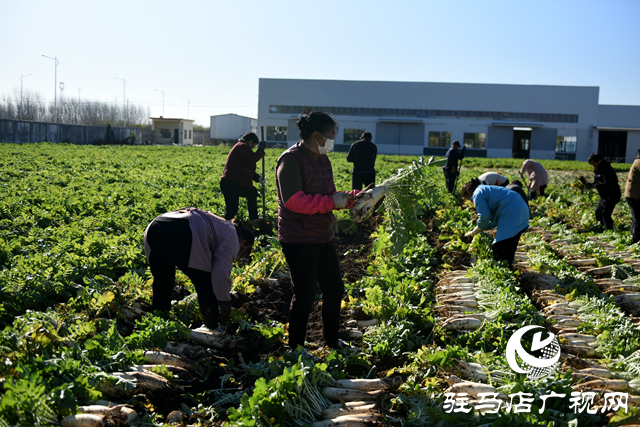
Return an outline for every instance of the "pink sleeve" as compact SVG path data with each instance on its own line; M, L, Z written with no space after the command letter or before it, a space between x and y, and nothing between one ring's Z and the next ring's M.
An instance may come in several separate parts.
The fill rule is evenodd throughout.
M335 208L335 204L332 195L323 196L319 194L311 195L306 194L302 191L298 191L289 198L285 204L286 208L293 212L308 215L327 213L331 211Z
M310 195L306 194L302 191L298 191L287 200L285 207L291 211L307 215L327 213L335 209L335 204L332 195L323 196L318 194L314 195ZM345 209L351 208L355 204L356 200L355 199L350 201ZM358 194L361 190L353 190L345 193L350 194L354 196Z

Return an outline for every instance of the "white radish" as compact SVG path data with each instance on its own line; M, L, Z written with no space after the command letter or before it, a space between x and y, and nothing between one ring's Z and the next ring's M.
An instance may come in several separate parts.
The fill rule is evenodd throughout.
M340 388L334 387L324 387L323 391L325 395L330 401L335 402L345 401L370 400L375 399L379 394L383 392L382 390L372 391L367 391L347 389Z
M588 258L590 259L585 259L567 260L567 264L574 266L585 266L596 265L598 261L594 258Z
M581 346L565 345L561 345L562 349L568 353L583 357L599 357L599 356L595 349L588 346Z
M497 393L496 388L490 385L481 383L467 381L463 381L452 385L445 391L448 393L466 393L471 396L477 397L478 393Z
M369 413L373 411L376 406L376 402L368 405L363 405L348 407L344 408L342 404L333 405L322 412L321 417L323 420L332 419L342 416L346 416L365 413Z
M378 379L349 379L337 380L334 387L348 389L368 391L394 389L402 384L402 378L398 376Z
M365 328L373 326L381 322L380 321L380 320L376 318L372 318L374 319L366 320L360 320L356 321L357 326L361 328Z
M222 349L227 349L234 348L236 344L232 337L223 335L217 332L209 330L192 330L191 332L190 339L195 342L201 344L211 347Z
M171 389L171 386L165 378L152 372L136 372L135 371L125 373L115 372L108 375L130 381L136 380L136 385L134 389L127 389L121 384L113 384L108 381L102 382L99 386L100 391L106 395L115 398L128 398L136 394L147 392L153 392ZM182 390L182 387L175 386L172 388Z
M367 423L374 422L380 418L380 414L373 412L369 412L371 413L366 413L342 416L336 418L320 421L310 424L311 427L361 427L359 426L366 427Z
M584 390L591 389L601 389L609 391L620 391L620 392L628 390L629 386L628 380L620 379L598 379L578 384L577 387Z
M454 318L447 321L443 323L443 327L447 330L472 331L478 329L482 325L483 321L472 317L466 318Z
M78 414L74 415L70 415L63 418L61 422L61 427L103 427L106 425L103 423L104 415L94 414Z
M619 303L624 303L631 302L640 301L640 292L630 292L625 294L617 295L615 300Z
M560 327L577 327L581 325L580 321L574 318L564 318L566 319L561 319L557 321L557 325Z
M583 334L575 333L569 333L565 334L560 334L559 336L560 338L564 338L568 340L582 340L586 342L592 342L596 341L596 337L592 335Z
M193 371L197 369L197 363L180 356L160 351L145 351L144 356L147 363L154 364L161 364L181 367Z
M77 409L82 413L87 414L106 415L108 413L115 414L113 415L122 414L126 419L127 423L133 422L137 417L137 412L133 409L129 407L123 405L119 405L112 407L97 404L95 405L81 406Z
M609 379L613 377L613 375L609 369L603 367L599 368L587 368L578 370L573 373L585 377L589 376Z
M610 274L612 271L613 265L597 268L593 268L586 271L588 274L593 275L601 275Z
M355 328L344 328L346 329L346 333L349 339L355 339L359 338L363 336L363 332Z
M556 307L549 310L543 310L543 314L547 316L556 315L571 315L578 314L578 312L576 309L568 307Z

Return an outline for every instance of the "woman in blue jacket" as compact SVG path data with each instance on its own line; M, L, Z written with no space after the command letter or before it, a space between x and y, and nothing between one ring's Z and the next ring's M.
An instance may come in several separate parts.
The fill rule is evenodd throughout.
M519 194L511 190L499 186L481 185L477 179L473 179L462 187L462 196L474 202L478 216L477 227L466 235L473 236L481 231L497 228L492 247L495 261L506 260L508 265L512 264L521 234L526 231L529 225L529 210L527 205Z

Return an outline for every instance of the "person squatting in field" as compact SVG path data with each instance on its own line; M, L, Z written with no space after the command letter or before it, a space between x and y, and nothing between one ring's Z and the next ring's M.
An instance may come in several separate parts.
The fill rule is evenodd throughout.
M632 220L630 231L633 243L640 241L640 148L636 153L636 157L630 169L625 188L625 198L631 210Z
M253 185L252 180L264 186L265 178L256 173L256 164L265 154L266 142L259 142L257 135L250 131L242 136L230 151L226 159L222 176L220 182L220 188L225 200L225 211L224 218L230 220L237 215L240 197L246 198L249 217L249 224L256 224L264 219L258 217L257 197L258 193ZM255 145L259 148L254 152Z
M600 199L595 211L596 218L603 226L605 230L612 230L614 226L612 216L615 205L621 200L621 193L616 172L602 154L593 153L589 156L588 161L594 168L594 182L587 182L585 177L581 176L579 179L586 188L596 188L600 197Z
M478 216L477 227L472 231L466 234L467 237L473 236L481 231L496 228L496 232L492 247L495 261L505 260L509 266L513 263L520 236L526 231L529 225L529 208L519 193L503 187L486 185L480 185L479 180L475 178L463 186L462 194L465 199L472 200L476 208Z
M478 179L482 185L494 185L498 186L505 187L509 184L509 180L507 177L496 172L486 172L478 177Z
M523 164L519 173L524 180L524 173L527 172L529 181L527 185L529 192L529 199L534 200L538 195L545 196L545 191L547 187L549 180L548 174L544 167L540 163L530 159L526 159Z
M377 154L377 147L372 141L372 134L369 132L363 132L360 139L352 144L349 150L346 160L354 164L352 174L352 189L362 190L363 186L366 187L371 184L375 184L375 175L376 177L375 165Z
M456 179L459 174L459 169L458 160L464 159L466 148L461 146L458 140L452 142L451 148L447 151L446 155L447 161L443 168L446 184L447 191L453 194Z
M350 208L357 190L348 193L336 191L331 163L327 155L333 148L335 135L338 128L337 122L328 114L313 111L300 117L297 123L301 140L282 154L277 161L276 172L276 182L278 205L278 237L291 274L293 295L290 307L289 330L289 345L293 351L297 346L304 346L308 319L315 300L317 284L322 292L322 319L325 344L332 348L340 348L347 345L338 339L341 301L344 293L344 287L337 253L333 242L334 236L333 225L337 219L332 210Z
M219 322L219 302L223 317L228 317L231 309L230 297L232 265L235 259L250 251L254 242L254 237L250 229L245 228L237 221L227 221L209 212L196 208L186 207L179 210L165 213L155 218L147 227L144 234L145 254L153 276L152 310L169 311L175 280L175 267L179 269L190 278L196 290L201 314L205 326L210 329L217 329Z

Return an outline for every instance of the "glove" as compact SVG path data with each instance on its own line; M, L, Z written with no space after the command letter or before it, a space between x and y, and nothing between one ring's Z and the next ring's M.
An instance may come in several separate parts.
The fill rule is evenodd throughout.
M266 147L266 142L264 141L260 141L257 146L258 148L265 149Z
M341 192L336 192L333 196L334 203L335 205L335 209L342 209L346 208L350 200L355 199L353 198L355 197L350 194Z
M259 178L259 182L263 188L266 184L266 180L265 177L261 177Z
M476 226L473 230L465 234L465 237L472 237L479 233L482 230L477 227Z
M350 212L354 222L360 223L370 217L382 201L385 195L385 188L381 186L380 187L376 187L360 192L356 197L358 200L351 209Z

